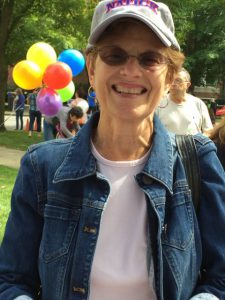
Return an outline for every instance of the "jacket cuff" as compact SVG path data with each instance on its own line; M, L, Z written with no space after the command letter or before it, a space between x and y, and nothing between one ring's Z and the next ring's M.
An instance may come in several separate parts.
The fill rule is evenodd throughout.
M190 300L221 300L212 294L206 293L201 293L199 294L198 294L192 297Z
M28 296L24 295L20 295L22 296L19 296L13 299L16 300L34 300Z

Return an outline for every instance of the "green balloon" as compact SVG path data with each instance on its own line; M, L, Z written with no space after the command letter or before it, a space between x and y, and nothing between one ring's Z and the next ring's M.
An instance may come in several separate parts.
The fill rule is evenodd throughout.
M62 89L56 90L57 92L60 96L62 102L65 102L71 99L75 92L75 86L72 80L67 86Z

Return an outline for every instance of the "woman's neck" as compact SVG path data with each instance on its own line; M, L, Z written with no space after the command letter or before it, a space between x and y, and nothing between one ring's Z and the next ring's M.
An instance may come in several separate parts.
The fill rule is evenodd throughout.
M120 161L124 161L135 160L140 158L145 155L150 148L151 147L153 131L153 123L150 119L146 119L146 120L137 126L130 124L132 126L125 125L124 127L122 124L118 125L118 123L110 123L110 122L106 125L100 121L96 130L93 135L92 139L95 146L98 151L101 155L107 159L111 160Z

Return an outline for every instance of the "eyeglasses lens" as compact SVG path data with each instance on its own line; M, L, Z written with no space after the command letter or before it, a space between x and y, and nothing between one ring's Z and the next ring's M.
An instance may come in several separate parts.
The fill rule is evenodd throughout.
M128 54L122 49L118 47L103 47L98 50L99 52L100 57L106 64L114 66L124 64L129 58Z

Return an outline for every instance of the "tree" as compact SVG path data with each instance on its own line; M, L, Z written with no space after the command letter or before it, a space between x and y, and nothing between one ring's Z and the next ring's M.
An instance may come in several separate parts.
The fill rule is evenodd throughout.
M187 37L187 42L186 52L192 58L190 67L192 71L194 82L197 84L205 84L207 83L216 84L220 82L222 87L224 88L225 82L225 33L224 29L225 19L225 10L220 8L224 7L224 1L218 0L212 2L208 0L200 3L195 11L193 20L194 26L192 31L190 31ZM196 37L192 46L193 47L188 47L188 42L192 36Z
M186 56L186 60L185 67L190 71L192 79L192 88L195 85L217 84L219 82L224 89L225 81L225 33L224 29L225 19L224 0L217 0L213 1L209 0L184 0L178 3L176 0L169 0L165 2L169 5L174 16L177 37Z
M30 46L36 42L40 41L44 41L52 45L58 54L65 49L71 48L82 49L86 48L87 39L89 32L92 12L96 1L83 1L69 0L65 1L49 0L22 0L18 1L10 0L5 1L1 0L0 5L0 93L0 125L4 122L5 97L7 89L8 65L14 65L19 61L26 58L26 53ZM0 131L4 131L6 127L2 126Z
M4 109L5 95L7 83L8 75L8 65L9 63L7 53L7 47L10 40L10 37L14 29L18 26L20 21L24 18L32 7L32 5L35 1L35 0L27 2L21 3L20 5L16 4L14 0L6 0L8 1L1 0L0 13L0 67L1 65L0 74L0 124L4 123ZM5 130L4 126L1 126L0 130ZM15 15L15 10L17 12Z

